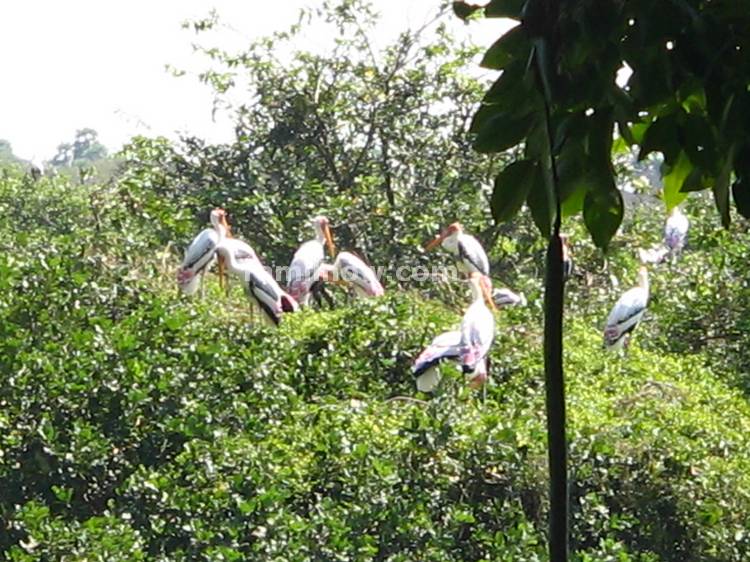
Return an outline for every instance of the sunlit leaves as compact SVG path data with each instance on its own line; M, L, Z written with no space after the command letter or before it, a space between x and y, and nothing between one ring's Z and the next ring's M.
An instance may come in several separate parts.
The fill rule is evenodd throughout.
M687 193L683 191L684 184L691 172L691 164L686 154L682 151L673 165L664 164L663 187L663 199L666 205L667 212L678 205L687 197Z
M482 10L484 6L469 3L461 1L453 1L452 4L452 9L455 15L462 20L466 20L470 18Z

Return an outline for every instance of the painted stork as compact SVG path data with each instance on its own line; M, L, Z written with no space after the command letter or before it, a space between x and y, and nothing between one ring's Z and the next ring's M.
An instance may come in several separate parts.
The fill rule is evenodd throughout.
M491 293L491 284L488 277L474 271L470 277L470 281L472 289L473 301L465 313L461 325L461 341L462 351L460 362L463 372L469 376L471 387L476 388L482 385L487 379L487 369L486 360L495 335L495 324L493 312L495 308Z
M193 295L202 284L202 279L206 271L214 260L218 244L226 238L229 232L229 227L226 221L226 212L220 208L211 210L210 217L212 227L202 230L193 240L187 249L182 263L176 274L178 286L181 292L188 295Z
M644 314L648 303L649 295L649 282L647 266L643 265L639 268L638 285L625 292L618 300L609 314L603 336L605 349L618 349L627 344L626 339L636 327Z
M316 235L315 239L303 243L294 255L288 271L288 278L287 287L291 296L302 305L306 306L309 302L312 286L319 281L320 269L325 257L325 247L326 245L331 256L335 256L335 248L331 234L329 223L327 218L323 216L317 216L311 221Z
M457 360L461 366L462 370L469 377L471 388L478 388L488 379L488 356L495 334L494 316L492 311L495 307L490 292L490 283L487 277L477 272L473 272L470 277L473 297L473 301L464 314L460 329L440 334L432 342L419 356L413 365L412 372L416 380L418 390L425 392L432 392L439 382L440 378L437 368L442 361L449 359Z
M666 220L664 232L664 245L668 248L671 255L676 255L680 253L684 247L687 237L689 226L689 220L681 211L678 207L674 207Z
M496 307L513 306L526 306L527 302L526 297L521 293L516 293L509 289L505 288L501 288L492 290L492 299Z
M373 269L357 256L352 253L344 251L338 254L332 266L328 264L322 264L320 268L320 278L326 282L339 282L353 287L357 295L362 298L380 296L384 295L384 289Z
M478 240L472 236L464 232L461 224L457 222L450 225L437 236L425 244L424 248L427 252L440 245L458 258L459 268L465 273L477 272L489 277L490 270L488 257Z
M414 363L412 370L413 376L415 377L417 389L422 392L431 392L436 388L440 381L440 374L437 366L443 361L450 359L455 360L459 358L461 353L461 332L457 330L443 333L435 337L429 346L419 355Z
M238 250L234 240L228 239L218 245L216 250L227 262L228 268L233 275L241 280L244 289L249 298L253 300L260 310L263 317L270 325L275 326L279 324L284 313L293 312L298 309L297 302L281 288L272 275L257 258L241 257L243 252Z

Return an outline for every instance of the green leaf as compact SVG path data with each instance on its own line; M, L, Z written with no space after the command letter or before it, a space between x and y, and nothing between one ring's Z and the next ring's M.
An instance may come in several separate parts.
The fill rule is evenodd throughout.
M452 4L452 8L455 15L459 18L465 21L478 12L482 10L483 7L480 5L470 4L466 2L460 1L454 1Z
M514 147L524 139L533 122L533 114L528 114L520 117L506 113L496 113L490 117L482 124L476 137L473 146L476 151L482 153L488 153L499 152ZM475 116L475 121L479 115L479 111ZM471 128L475 128L473 123Z
M497 175L491 200L492 215L496 222L503 222L513 218L526 200L532 185L536 182L535 177L538 173L538 162L530 160L518 160L509 165Z
M546 180L547 171L538 166L526 200L528 206L535 224L539 230L542 236L546 239L550 236L556 213L554 198L551 182Z
M716 173L718 169L718 154L716 148L716 143L712 129L706 118L700 115L686 114L680 128L683 142L682 143L683 148L692 163L712 173Z
M745 218L750 219L750 186L744 178L742 178L735 182L732 187L732 193L735 204L739 213Z
M617 231L623 218L624 208L621 194L615 185L611 174L603 171L596 177L597 185L587 193L584 200L583 213L584 221L596 245L600 248L606 250L611 239Z
M664 165L664 169L669 169L668 173L663 176L663 191L662 196L668 211L680 204L688 195L682 191L683 185L693 169L691 162L685 153L681 151L676 161L672 166Z
M508 18L520 20L521 16L521 11L526 0L491 0L485 8L485 16L489 18L497 17L498 18Z
M527 113L532 110L542 110L543 102L535 87L532 74L527 72L524 64L519 62L509 65L486 93L483 100L483 104L496 104L509 113L517 114Z
M512 62L521 58L525 58L528 53L531 46L529 41L521 25L518 25L501 36L498 40L494 42L486 52L480 64L481 67L497 70L502 70Z
M680 190L682 193L687 193L704 190L710 186L710 182L707 182L706 176L702 169L698 167L693 167L688 176L684 181Z
M645 132L638 158L640 162L650 153L656 151L661 151L667 163L672 164L678 155L680 150L680 146L678 141L679 135L676 118L674 114L670 114L666 116L657 118L648 128Z

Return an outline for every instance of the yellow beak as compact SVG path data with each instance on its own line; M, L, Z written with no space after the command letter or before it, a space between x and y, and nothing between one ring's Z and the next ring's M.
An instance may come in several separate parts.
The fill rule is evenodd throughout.
M485 279L481 279L481 288L484 298L486 304L490 310L495 311L497 310L497 308L492 297L491 291L485 282Z
M426 243L424 246L425 251L429 251L436 247L443 241L445 237L443 234L440 234L434 238Z
M328 250L331 257L335 257L336 253L336 249L333 240L330 228L326 223L324 230L324 234Z

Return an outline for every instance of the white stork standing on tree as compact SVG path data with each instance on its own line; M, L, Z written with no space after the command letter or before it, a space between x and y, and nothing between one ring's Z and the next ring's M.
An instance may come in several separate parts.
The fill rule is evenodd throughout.
M280 287L273 276L256 257L247 255L243 257L244 249L239 250L234 240L228 239L218 245L216 250L226 261L230 272L241 281L247 295L261 311L261 315L270 325L275 326L279 324L284 313L295 312L298 308L297 302Z
M500 288L492 290L492 298L494 303L497 307L512 306L519 306L523 307L527 305L527 300L523 293L516 293L507 288Z
M487 255L480 243L477 239L470 235L465 233L461 224L457 222L450 225L437 236L425 244L425 250L429 251L440 245L448 251L458 258L459 268L465 273L469 274L473 272L478 272L489 278L490 271L489 262Z
M428 392L434 390L440 379L437 369L438 364L447 359L453 359L458 361L464 373L468 376L471 388L481 387L488 377L488 356L495 334L495 325L493 311L495 307L492 298L489 278L477 272L473 272L469 277L472 289L473 301L464 314L460 329L456 331L446 332L437 336L427 348L422 352L413 365L412 371L419 391Z
M202 284L203 276L214 260L218 244L226 238L230 232L229 226L226 220L226 212L220 208L211 210L210 217L212 227L202 230L193 240L187 249L182 263L176 274L178 286L181 292L188 295L193 295Z
M618 300L609 314L603 336L605 349L619 349L628 344L627 340L642 318L646 310L649 298L649 282L648 271L645 265L640 266L638 278L638 285L625 292Z
M674 207L666 220L664 232L664 244L669 250L669 254L675 256L679 254L685 246L689 225L689 220L681 211L678 207Z
M302 305L306 306L309 302L312 286L319 281L320 269L325 257L326 245L332 258L335 254L335 247L332 238L328 219L323 216L317 216L311 221L317 238L303 243L294 255L288 271L287 286L291 296Z
M322 264L320 268L320 279L325 282L338 283L353 287L358 297L375 297L384 295L384 289L374 270L355 254L345 251L338 254L333 265Z

